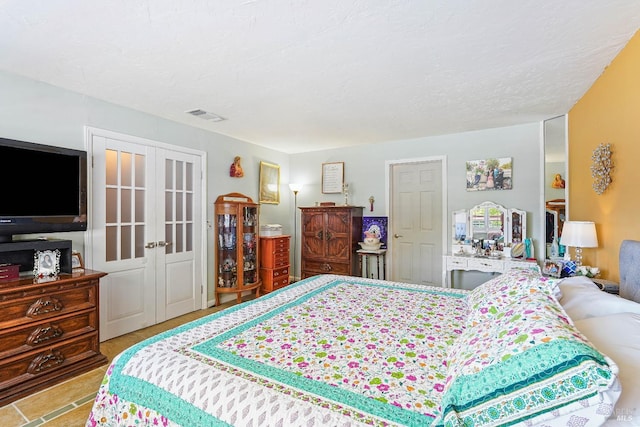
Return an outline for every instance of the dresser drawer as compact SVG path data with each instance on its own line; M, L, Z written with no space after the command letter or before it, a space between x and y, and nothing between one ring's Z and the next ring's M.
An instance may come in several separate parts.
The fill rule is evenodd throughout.
M55 376L73 369L75 364L79 364L85 359L93 358L99 354L95 349L99 348L98 333L92 332L69 340L65 340L42 349L23 353L18 356L0 361L0 392L25 381L40 377Z
M275 255L273 259L272 266L266 268L281 268L289 265L289 252L287 251L286 253L278 254Z
M279 237L260 237L260 244L261 251L260 256L260 266L266 268L280 268L289 265L290 243L290 236L281 236Z
M260 273L262 281L262 290L265 292L271 292L278 289L288 285L289 283L289 266L279 269L260 269Z
M342 263L327 261L323 261L307 259L303 260L302 269L306 273L310 273L306 277L316 274L328 274L349 275L351 272L351 264L346 263Z
M447 268L450 269L466 269L468 266L469 259L463 258L447 258Z
M0 331L0 361L4 358L50 345L59 341L95 331L98 323L97 314L95 310L91 309L74 315L69 315L20 327Z
M33 288L18 290L14 293L3 294L0 300L0 330L18 326L87 309L97 309L97 281L84 281L86 282L66 283L59 286L45 289L47 292Z
M491 272L502 273L504 268L504 261L500 260L494 260L486 258L472 258L468 260L468 268L479 271L487 272Z

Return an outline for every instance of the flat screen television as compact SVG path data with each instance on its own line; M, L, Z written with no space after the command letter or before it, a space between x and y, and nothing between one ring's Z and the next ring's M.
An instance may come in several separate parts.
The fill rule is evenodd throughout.
M82 231L87 230L87 153L83 151L9 139L0 138L0 181L2 189L0 193L0 242L11 242L14 235Z

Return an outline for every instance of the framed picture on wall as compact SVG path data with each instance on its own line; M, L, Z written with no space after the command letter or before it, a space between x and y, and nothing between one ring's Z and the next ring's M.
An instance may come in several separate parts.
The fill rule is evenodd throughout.
M344 186L344 162L330 162L322 164L322 193L326 194L335 193L342 193Z
M490 158L478 160L466 161L466 185L467 191L483 191L506 190L512 189L512 157L505 158Z
M261 161L260 166L259 199L259 203L275 204L279 204L280 193L279 190L280 166L279 165Z
M361 237L364 242L365 234L367 232L372 234L379 239L382 244L381 248L386 248L387 239L388 217L366 217L366 216L362 218L362 235Z

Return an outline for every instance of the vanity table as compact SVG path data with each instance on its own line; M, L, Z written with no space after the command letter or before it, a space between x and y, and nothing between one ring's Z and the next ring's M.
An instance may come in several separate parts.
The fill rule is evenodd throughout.
M443 277L442 282L445 287L451 288L451 274L453 270L474 271L493 273L503 273L514 267L527 267L536 268L538 263L534 260L528 260L520 258L513 258L501 257L497 258L485 257L476 257L472 255L443 255Z
M487 201L475 206L468 210L457 210L452 213L452 253L443 256L442 281L444 287L451 287L451 274L453 270L476 271L494 273L502 273L516 266L537 268L537 261L506 256L514 246L523 244L527 235L526 227L527 216L525 211L514 208L506 208L501 205Z

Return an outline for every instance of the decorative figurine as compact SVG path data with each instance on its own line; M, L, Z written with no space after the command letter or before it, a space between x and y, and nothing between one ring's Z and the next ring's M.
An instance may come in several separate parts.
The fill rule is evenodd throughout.
M235 156L234 161L230 167L230 176L233 177L240 178L244 176L243 170L240 163L241 159L241 157L239 156Z
M565 181L562 177L561 174L557 173L554 177L554 180L551 185L553 189L564 189L565 187Z

